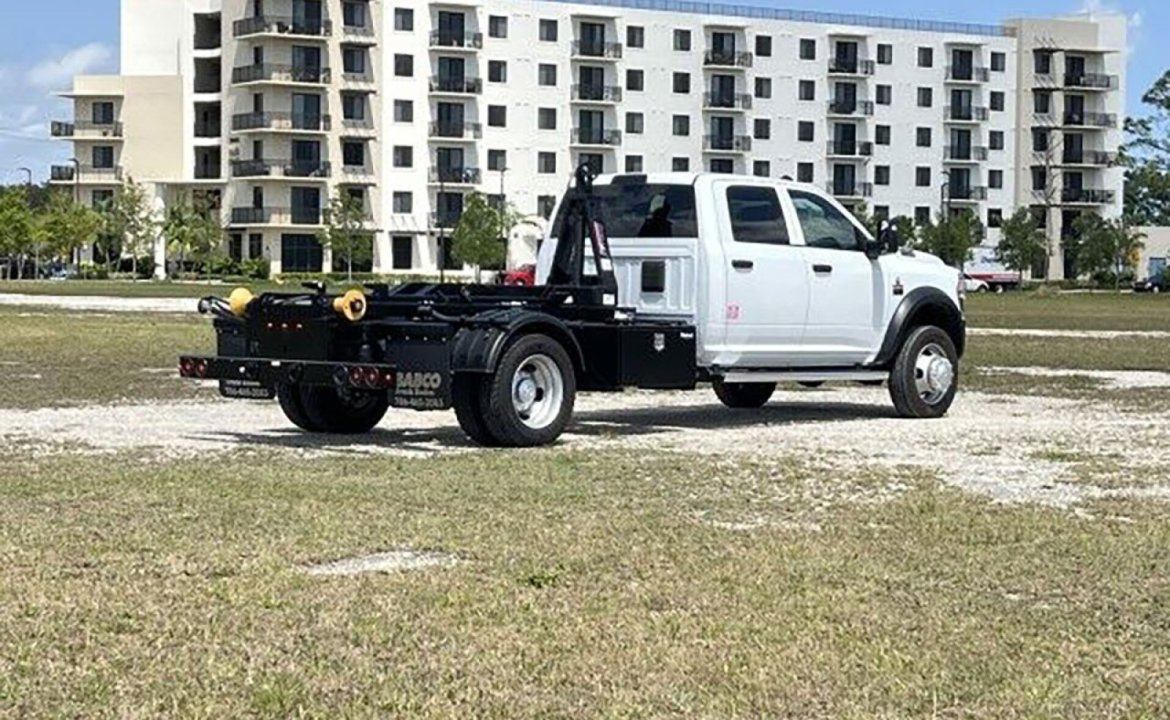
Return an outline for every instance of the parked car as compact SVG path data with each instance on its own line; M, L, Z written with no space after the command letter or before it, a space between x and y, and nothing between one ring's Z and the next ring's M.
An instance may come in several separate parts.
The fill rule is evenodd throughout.
M991 291L991 287L989 283L983 280L971 276L965 273L963 275L963 282L966 293L982 293Z
M1140 293L1160 293L1166 290L1165 281L1166 283L1165 274L1136 281L1133 287L1135 292Z
M530 264L505 272L502 284L510 286L521 286L530 287L535 284L536 266Z

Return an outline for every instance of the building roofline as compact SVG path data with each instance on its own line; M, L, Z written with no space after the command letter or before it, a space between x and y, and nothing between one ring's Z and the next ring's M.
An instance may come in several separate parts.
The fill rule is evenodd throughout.
M542 0L550 2L681 13L822 24L843 25L928 32L1000 37L1014 37L1017 29L1005 25L977 24L877 16L737 5L691 0Z

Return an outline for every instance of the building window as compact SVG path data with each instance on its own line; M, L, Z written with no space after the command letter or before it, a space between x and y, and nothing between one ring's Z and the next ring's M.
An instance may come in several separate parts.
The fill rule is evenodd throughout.
M397 168L409 168L413 167L413 147L409 146L395 146L393 149L393 165Z
M263 235L258 233L254 233L248 235L248 241L249 257L252 259L262 259L264 255L263 248Z
M281 259L283 272L320 272L322 268L323 249L320 243L314 235L286 234L281 236Z
M1034 152L1047 152L1050 146L1049 139L1049 131L1045 129L1033 129L1032 134L1032 143Z
M915 224L921 226L928 224L931 218L931 208L927 206L917 206L914 211L914 216Z
M503 39L508 37L508 18L505 16L494 16L489 16L488 30L489 37Z
M105 101L98 101L93 103L92 110L92 120L95 125L112 125L115 121L115 107L113 102Z
M540 152L538 155L538 172L541 174L555 174L557 170L556 153L552 152Z
M547 107L538 109L538 129L543 130L555 130L557 127L557 112L556 108L550 108Z
M643 134L644 128L644 117L642 113L638 112L627 112L625 126L627 134Z
M883 43L878 45L877 50L877 64L890 65L893 63L893 48L892 44L887 44Z
M395 76L400 77L413 77L414 73L413 56L406 54L395 54L394 61Z
M685 157L674 157L672 160L672 171L677 172L688 172L690 168L689 158Z
M392 247L392 269L397 270L410 270L413 266L413 260L414 236L393 236L391 241Z
M890 183L890 167L885 165L875 166L874 177L874 184L880 186L888 186Z
M363 76L367 74L367 64L368 52L363 48L355 48L347 47L342 49L343 69L345 75Z
M1053 51L1049 50L1038 50L1034 52L1034 62L1036 74L1047 75L1052 73Z
M816 60L816 39L802 38L799 42L799 56L801 60Z
M734 163L731 159L719 158L714 158L709 161L709 171L713 173L726 174L734 174Z
M366 166L365 149L365 142L346 141L342 143L343 165L347 167L362 168Z
M500 105L489 105L487 114L489 126L502 128L507 126L507 107Z
M1003 221L1003 213L1002 209L994 208L989 208L987 215L987 228L1001 228Z
M889 220L890 212L889 206L883 205L874 205L873 216L874 220L881 221Z
M772 41L772 37L768 35L757 35L755 39L755 54L761 57L771 57L773 44Z
M797 164L797 181L804 183L812 183L814 180L814 167L812 163L806 162L802 162Z
M766 118L758 118L754 120L753 136L756 140L768 140L771 136L771 129L770 120Z
M643 157L639 155L628 155L625 159L625 172L630 173L639 173L643 172Z
M932 132L930 127L920 127L916 129L916 145L919 147L930 147L932 143Z
M1048 172L1046 168L1036 167L1032 169L1032 189L1035 191L1043 191L1047 189L1048 185Z
M541 19L539 23L539 40L547 42L556 42L558 39L558 24L557 20L549 19Z
M919 47L917 54L918 67L925 68L929 68L933 67L933 48L927 47Z
M507 82L507 62L496 60L494 61L489 61L488 68L488 81L494 83L503 83Z
M639 69L629 69L626 74L626 89L630 91L637 91L639 92L644 90L644 71Z
M990 109L993 111L1003 111L1005 108L1005 93L1001 91L993 91L990 95Z
M798 124L798 140L802 142L812 142L814 139L814 124L810 121L800 121Z
M92 150L92 164L94 168L103 169L111 169L115 167L114 154L114 148L111 146L94 146Z
M928 167L917 167L915 175L916 179L916 186L921 187L927 187L931 186L931 169Z
M1005 135L1003 131L990 131L989 136L989 145L991 150L1003 150L1005 142Z
M798 98L802 101L815 101L815 82L811 80L800 80L798 87Z
M673 34L673 46L675 51L686 52L690 51L692 46L692 38L690 30L676 29Z
M1002 189L1003 185L1003 170L990 170L988 174L988 184L991 189Z
M675 72L673 75L673 92L679 94L686 94L690 92L690 74L683 72Z
M918 107L925 108L930 108L933 104L933 95L932 88L928 87L919 87L917 90L917 101Z
M550 219L555 208L557 200L555 196L549 195L542 195L537 197L537 214L544 219Z
M876 104L881 105L891 105L892 99L892 86L883 84L876 85Z
M414 13L413 9L407 8L395 8L394 13L394 29L397 31L409 32L414 30Z
M758 160L753 162L753 175L757 177L771 177L771 166L769 161L763 160Z
M686 115L674 115L672 121L673 136L690 136L690 117Z
M1006 69L1006 54L1003 52L994 51L991 53L990 66L992 72L1004 72Z
M413 122L413 112L414 108L413 101L409 100L395 100L393 105L394 119L395 122L409 123ZM364 113L364 101L363 103L363 115Z
M413 212L413 193L405 191L395 191L392 197L392 204L393 212L397 214L408 214Z
M626 43L629 48L643 48L645 43L645 31L643 27L639 26L628 26Z
M768 99L772 97L772 80L769 78L761 78L757 77L755 80L754 94L757 99Z
M891 142L891 127L888 125L877 125L875 128L875 143L878 145L888 146Z
M1034 92L1033 97L1034 113L1046 115L1051 113L1052 103L1052 92Z
M554 64L540 64L538 67L538 84L541 86L556 86L557 82L557 66Z
M507 169L507 154L505 150L495 149L489 149L488 154L488 169L491 171L503 171Z

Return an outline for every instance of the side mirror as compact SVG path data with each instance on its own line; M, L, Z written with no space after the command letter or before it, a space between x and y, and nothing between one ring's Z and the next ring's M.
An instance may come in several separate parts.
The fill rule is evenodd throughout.
M895 253L900 249L901 241L899 234L895 226L887 220L883 220L879 230L878 239L878 243L885 250L891 253Z

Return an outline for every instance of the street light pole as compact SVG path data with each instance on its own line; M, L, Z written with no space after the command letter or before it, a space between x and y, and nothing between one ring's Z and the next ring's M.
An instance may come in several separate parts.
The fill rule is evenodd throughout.
M944 170L942 174L944 181L940 187L940 210L942 214L941 222L949 222L950 216L949 208L950 188L950 172Z
M31 203L31 190L33 183L33 174L31 169L26 167L19 167L18 171L26 173L26 202ZM39 262L39 243L33 242L34 256L34 279L40 279Z
M80 205L80 161L75 157L68 159L74 168L73 180L74 194L74 205ZM74 265L80 265L80 258L81 248L75 248L72 257Z

